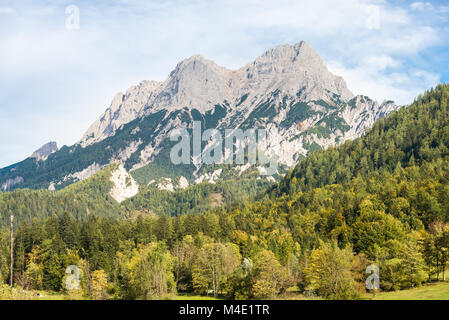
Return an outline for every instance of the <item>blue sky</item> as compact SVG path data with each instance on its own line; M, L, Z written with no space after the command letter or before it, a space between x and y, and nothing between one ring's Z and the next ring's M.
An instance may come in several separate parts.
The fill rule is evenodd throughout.
M293 44L302 40L309 42L323 58L331 71L344 77L353 93L368 95L378 100L391 99L401 104L409 104L416 95L440 82L449 82L449 1L416 2L401 0L390 1L370 0L306 0L246 0L143 1L129 0L101 1L62 0L44 1L0 0L0 167L22 160L43 144L54 139L60 146L77 142L90 125L109 105L115 93L121 91L145 79L163 80L180 60L198 53L228 68L235 69L252 60L269 48L284 43ZM70 16L65 9L74 4L79 10L79 29L69 30L65 23Z

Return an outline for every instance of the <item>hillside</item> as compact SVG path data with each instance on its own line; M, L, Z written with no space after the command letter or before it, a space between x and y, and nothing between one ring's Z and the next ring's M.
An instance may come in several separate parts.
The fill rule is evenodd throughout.
M300 161L293 171L289 173L274 192L276 195L319 187L331 184L339 184L348 182L355 177L362 176L375 171L384 171L391 172L399 165L403 167L414 165L420 166L426 163L444 159L449 155L449 126L447 85L441 85L418 97L411 106L394 112L387 118L379 120L362 138L344 143L342 146L312 153L306 158Z
M207 181L181 189L172 190L162 189L155 185L139 187L137 191L129 193L130 176L117 179L117 174L127 174L118 164L111 164L85 180L77 182L59 190L40 190L22 189L6 192L0 192L0 227L9 225L9 215L13 212L17 221L30 222L34 219L41 220L54 216L60 217L66 214L75 219L84 221L91 216L99 216L117 218L133 218L141 214L148 215L176 216L183 214L195 214L216 208L229 206L248 201L258 194L263 192L273 184L265 179L257 179L258 173L250 170L239 176L228 176L216 182Z
M72 217L77 219L84 220L91 215L100 216L119 217L122 211L117 203L109 193L112 187L112 183L110 179L115 166L111 165L98 173L94 175L87 180L78 182L58 191L40 190L21 189L10 192L0 192L0 225L5 226L9 224L9 214L14 214L17 221L30 221L33 219L43 219L54 216L61 216L66 213Z

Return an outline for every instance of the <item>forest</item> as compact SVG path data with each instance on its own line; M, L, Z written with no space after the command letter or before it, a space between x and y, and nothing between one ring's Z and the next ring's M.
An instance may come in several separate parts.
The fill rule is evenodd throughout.
M429 281L444 281L449 254L449 85L440 85L419 96L410 106L402 108L379 121L362 137L328 149L315 151L304 158L277 184L264 188L249 181L223 183L207 192L207 185L194 186L173 194L148 190L120 205L108 196L110 167L89 179L55 192L24 190L0 193L1 230L0 245L0 297L13 293L5 289L9 280L9 216L12 212L17 218L14 246L14 281L17 290L46 290L64 293L66 299L174 299L178 293L186 292L230 299L278 299L293 286L306 298L337 299L359 299L366 293L367 267L374 264L380 271L380 291L392 291L418 287ZM68 290L66 268L71 265L79 269L79 289ZM206 205L204 199L217 192L226 196L224 205ZM157 212L156 199L164 199L165 205ZM243 198L236 186L242 185Z

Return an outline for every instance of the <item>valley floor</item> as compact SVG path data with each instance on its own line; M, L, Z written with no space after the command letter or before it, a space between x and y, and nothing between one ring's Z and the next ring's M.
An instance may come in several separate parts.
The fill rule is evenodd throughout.
M379 292L375 295L368 293L362 296L362 300L449 300L449 282L436 282L434 283L429 283L417 288L388 292ZM203 296L192 293L179 293L175 299L178 300L222 300L224 297ZM306 300L311 299L301 294L295 288L291 288L285 293L277 298L280 300ZM55 292L39 291L41 295L39 298L35 297L33 299L46 300L64 300L65 298L64 294Z
M449 283L447 282L444 283L440 282L438 283L434 283L426 284L420 287L406 290L402 290L390 292L383 292L377 293L374 298L373 294L368 294L364 295L364 299L381 300L449 300Z

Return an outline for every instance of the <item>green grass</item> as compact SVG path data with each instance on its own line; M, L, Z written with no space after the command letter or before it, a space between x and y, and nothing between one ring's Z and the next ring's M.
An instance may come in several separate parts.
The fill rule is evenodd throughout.
M225 300L221 297L214 298L213 296L206 296L196 295L192 293L178 293L177 297L176 295L176 300Z
M363 294L362 299L365 300L449 300L449 282L437 282L435 283L426 284L420 287L411 289L388 292L379 292L374 295L369 293ZM306 300L313 299L310 297L306 297L300 293L296 287L290 288L276 299L279 300ZM186 292L180 292L175 298L175 300L225 300L222 296L215 298L212 296L204 296ZM65 295L57 292L41 291L37 291L43 295L38 300L64 300Z
M38 299L41 300L64 300L64 294L56 292L42 291L38 291L42 296Z
M438 283L426 284L421 287L405 290L396 291L392 292L383 292L377 293L374 299L377 300L449 300L449 282L443 283ZM363 298L369 299L373 299L373 294L366 294Z
M277 297L276 300L307 300L307 298L302 294L297 286L295 286L288 288L285 292Z
M178 293L178 294L175 298L175 300L223 300L223 298L221 297L215 298L212 296L206 296L196 295L193 293ZM65 300L66 296L64 294L56 292L42 291L38 291L42 296L38 299L41 300Z

